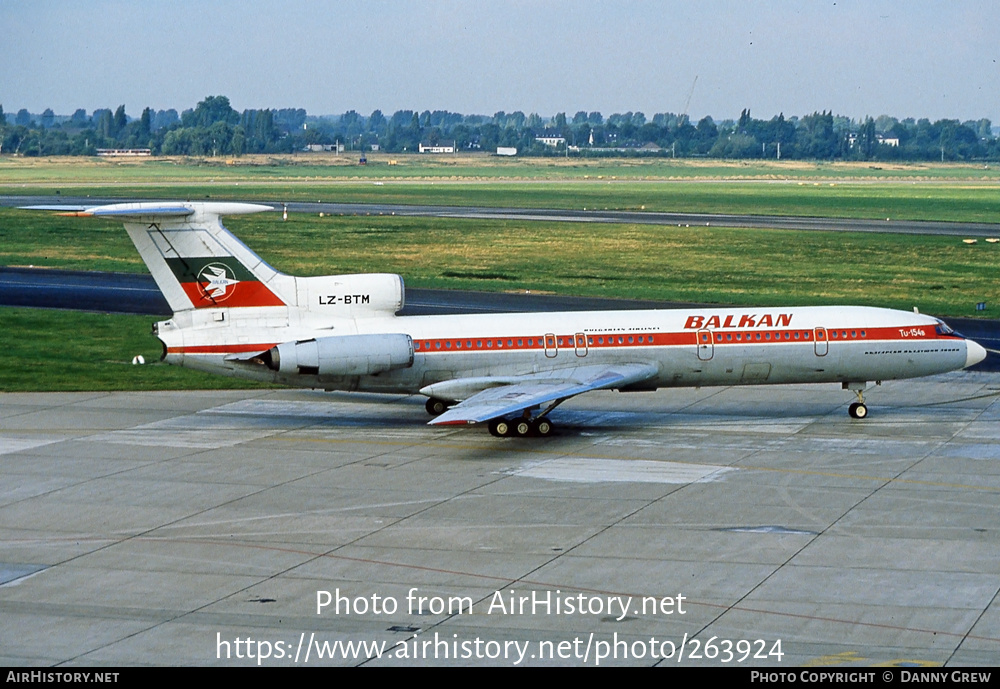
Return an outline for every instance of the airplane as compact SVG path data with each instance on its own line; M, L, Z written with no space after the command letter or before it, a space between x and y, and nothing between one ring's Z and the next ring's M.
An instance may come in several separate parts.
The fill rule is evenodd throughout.
M836 382L857 396L847 411L854 420L868 417L864 393L873 382L933 375L972 366L986 358L985 348L958 334L938 318L913 312L858 306L719 308L459 315L397 316L405 301L403 278L394 274L363 274L298 277L276 271L223 226L221 216L272 211L271 206L226 202L134 202L91 207L33 206L28 208L61 211L63 215L120 219L172 310L173 318L153 324L166 362L208 372L303 388L424 395L432 425L461 426L485 423L494 437L550 436L554 429L548 415L567 399L593 390L650 391L660 388Z

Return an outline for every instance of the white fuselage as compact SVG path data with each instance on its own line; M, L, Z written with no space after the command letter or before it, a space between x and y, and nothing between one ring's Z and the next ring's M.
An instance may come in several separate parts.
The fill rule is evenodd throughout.
M237 309L195 313L196 322L182 321L181 314L159 326L158 333L167 348L166 361L208 371L295 386L339 390L415 393L433 384L456 381L442 396L455 400L465 399L462 379L526 375L539 371L596 364L651 363L658 367L658 374L637 388L831 382L852 383L916 377L958 369L979 360L971 349L979 346L953 334L935 318L915 313L868 307L781 307L749 309L646 310L354 318L319 323L307 318L296 323L294 310L271 307L240 310L236 322L229 321ZM273 371L250 360L233 360L242 354L259 352L281 343L329 336L379 333L407 335L413 339L414 355L410 366L373 375L331 376Z

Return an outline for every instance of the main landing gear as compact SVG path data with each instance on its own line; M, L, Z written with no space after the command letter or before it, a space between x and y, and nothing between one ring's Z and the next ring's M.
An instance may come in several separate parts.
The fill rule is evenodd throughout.
M432 416L438 416L447 411L451 404L447 401L432 397L428 399L425 405L426 411Z
M537 417L533 419L525 417L512 419L502 418L494 419L488 422L489 432L496 437L548 437L553 431L553 425L546 417Z
M522 410L522 416L513 419L503 418L492 419L488 423L488 427L491 434L496 437L549 437L554 431L552 422L548 420L547 415L568 398L562 398L556 400L547 406L543 411L532 418L530 412L538 406Z
M525 410L520 418L497 418L488 422L488 428L491 434L497 437L547 437L553 433L553 424L544 416L557 405L553 404L542 413L534 418L530 418L530 410ZM437 398L429 398L424 406L431 416L438 416L448 410L454 403Z

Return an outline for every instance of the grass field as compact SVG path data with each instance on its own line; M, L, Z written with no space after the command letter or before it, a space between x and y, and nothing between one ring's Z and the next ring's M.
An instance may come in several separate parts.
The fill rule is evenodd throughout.
M377 271L401 273L409 286L500 291L519 291L743 305L866 303L948 316L997 315L1000 302L1000 246L981 242L970 247L953 238L718 228L389 217L323 217L293 213L286 224L275 214L228 218L226 225L274 266L289 273L311 275ZM452 160L413 157L400 161L382 186L356 180L359 167L330 163L314 166L181 164L174 160L117 165L106 161L0 159L0 193L53 193L72 181L64 193L167 198L293 199L460 205L613 208L788 215L1000 221L1000 186L995 171L966 166L899 166L896 179L865 166L674 163L668 161ZM0 390L47 389L102 389L231 386L239 384L162 366L126 366L136 353L156 361L159 345L148 333L148 318L1 309L0 342L14 356L0 377ZM94 270L145 271L119 223L0 208L0 263ZM973 309L980 300L990 305L985 315ZM361 168L367 175L379 167Z
M917 165L877 166L853 164L785 163L726 163L722 161L619 160L507 159L482 156L445 157L409 156L396 165L349 166L329 157L320 165L304 155L273 161L258 159L227 165L222 161L147 160L122 163L98 159L72 158L45 161L0 158L0 194L40 194L102 197L260 200L269 202L296 201L619 210L634 210L827 217L1000 222L1000 174L990 167L967 165Z
M0 368L0 392L207 389L256 388L262 385L202 373L160 363L160 344L150 333L151 317L15 308L0 308L0 348L4 351L6 364ZM138 355L144 356L146 365L132 365L131 360Z
M882 163L787 161L732 161L711 159L629 158L509 158L478 154L438 155L367 153L368 165L357 165L358 154L303 153L288 155L200 158L166 157L129 159L75 157L53 158L0 158L0 188L18 184L74 186L129 182L141 184L228 182L333 181L366 180L522 180L541 181L590 179L651 180L837 180L854 179L879 180L962 181L1000 182L1000 168L982 164L950 163Z
M923 311L948 316L976 315L975 302L1000 303L1000 246L984 243L969 246L954 238L914 236L619 224L598 224L380 216L359 217L294 214L284 223L275 214L227 218L227 225L254 250L280 270L297 275L399 272L410 286L495 291L530 291L577 295L745 305L814 304L868 304ZM119 223L96 219L64 218L42 213L3 208L0 212L0 264L90 270L146 271Z

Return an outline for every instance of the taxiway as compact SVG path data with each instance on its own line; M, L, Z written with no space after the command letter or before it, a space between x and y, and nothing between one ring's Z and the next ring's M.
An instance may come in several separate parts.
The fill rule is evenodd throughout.
M0 665L257 665L286 665L306 663L336 665L512 665L515 656L444 657L452 652L495 651L526 648L523 665L595 665L599 650L618 652L601 665L649 665L679 662L654 656L685 645L682 665L858 666L880 664L996 665L1000 660L1000 536L995 509L1000 483L1000 376L990 373L960 372L926 379L892 382L870 392L871 418L852 422L843 411L851 396L834 386L676 390L653 393L596 393L569 401L556 412L560 434L548 439L494 439L478 428L455 430L427 427L422 399L273 390L220 392L3 394L0 403ZM497 595L587 600L588 612L565 613L541 606L516 614L493 607ZM727 662L706 656L709 641L716 648L746 640L762 657ZM321 591L339 595L356 607L316 611ZM648 606L683 595L683 615ZM426 597L423 610L407 606L409 597ZM610 602L632 596L624 615Z

